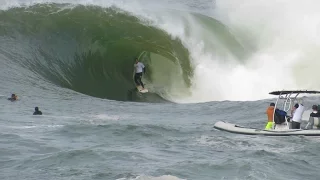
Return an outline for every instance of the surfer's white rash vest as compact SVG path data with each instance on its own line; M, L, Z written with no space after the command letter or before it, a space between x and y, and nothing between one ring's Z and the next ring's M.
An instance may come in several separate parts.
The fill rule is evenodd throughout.
M143 68L145 68L145 66L140 62L136 63L138 64L134 64L135 69L135 73L142 73L143 72Z

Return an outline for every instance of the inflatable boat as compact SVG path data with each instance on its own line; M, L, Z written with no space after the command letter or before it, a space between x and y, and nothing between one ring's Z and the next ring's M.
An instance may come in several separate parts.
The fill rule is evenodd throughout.
M283 130L275 129L269 130L259 129L247 127L243 127L238 125L225 122L221 121L215 123L214 128L225 131L229 132L234 133L249 135L257 135L276 136L288 136L295 135L314 136L320 136L320 130L314 129L306 129L308 130L302 129L281 129Z
M275 121L275 119L278 120L278 118L275 112L281 108L281 110L287 113L291 110L295 103L301 103L303 99L297 97L301 94L320 94L320 91L307 91L301 90L289 91L275 91L268 93L274 95L278 95L278 99L276 101L273 115L274 117L273 119L274 123L273 127L269 130L253 128L249 127L245 127L230 123L221 121L215 123L214 128L220 130L229 132L234 133L249 135L254 135L277 136L290 136L294 135L313 136L320 136L320 117L316 117L312 118L312 122L308 122L308 124L302 129L291 129L291 123L289 118L281 122ZM307 120L308 121L311 119Z

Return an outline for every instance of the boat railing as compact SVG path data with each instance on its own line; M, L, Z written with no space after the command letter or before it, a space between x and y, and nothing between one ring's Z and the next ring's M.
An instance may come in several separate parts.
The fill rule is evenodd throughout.
M279 103L279 99L284 100L283 109L282 107L283 111L284 111L288 114L292 108L293 105L297 98L299 94L298 92L294 97L290 96L293 94L291 93L290 93L283 95L280 93L276 101L274 110L274 114L275 114L275 110L276 110ZM287 128L290 129L290 125L288 121L285 121ZM275 129L275 126L274 127Z

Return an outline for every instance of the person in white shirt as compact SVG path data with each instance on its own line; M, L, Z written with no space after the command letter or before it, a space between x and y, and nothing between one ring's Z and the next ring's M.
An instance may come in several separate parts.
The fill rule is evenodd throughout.
M304 106L301 104L295 104L295 106L293 108L291 113L293 114L292 119L292 129L300 129L300 127L302 116L304 112Z
M143 63L139 62L137 58L136 57L136 61L134 65L135 70L135 74L134 79L135 83L139 86L140 84L144 90L144 85L141 79L142 77L142 73L145 73L146 71L146 69Z

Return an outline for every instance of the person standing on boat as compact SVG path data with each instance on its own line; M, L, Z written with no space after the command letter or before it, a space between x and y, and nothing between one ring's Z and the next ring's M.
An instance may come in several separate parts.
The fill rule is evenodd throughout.
M293 107L291 112L292 116L292 129L300 129L301 119L302 121L302 116L304 112L304 106L302 104L298 104L298 103L293 106L295 107Z
M267 124L266 125L265 130L269 130L272 129L274 120L274 113L275 103L270 103L270 105L267 109L266 112L268 120Z
M313 105L312 108L312 113L310 113L310 115L308 123L305 128L306 129L319 129L319 125L320 113L318 110L318 106L317 105Z

